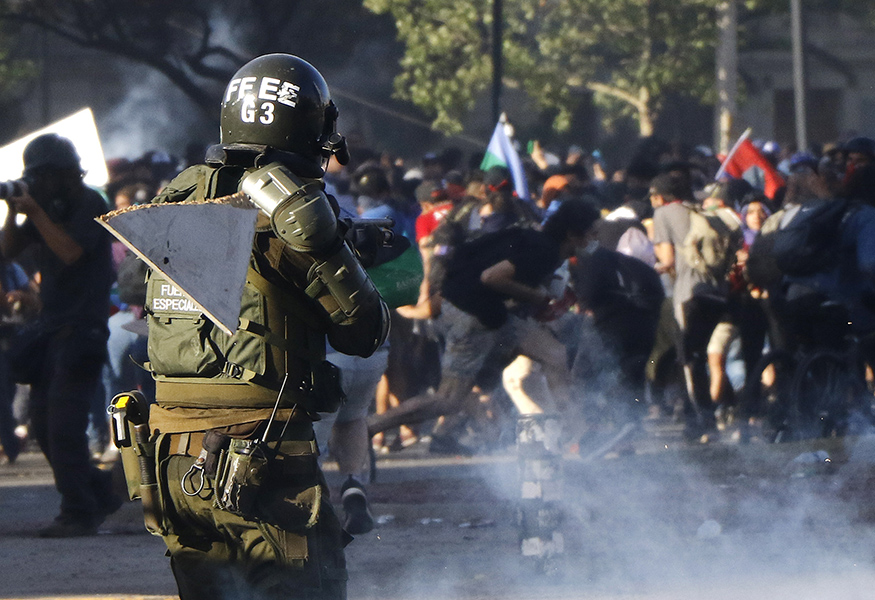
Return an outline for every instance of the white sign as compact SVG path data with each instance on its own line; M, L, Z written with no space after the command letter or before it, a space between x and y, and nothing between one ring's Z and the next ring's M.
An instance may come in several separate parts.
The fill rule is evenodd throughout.
M48 133L55 133L72 141L80 157L82 168L85 172L84 181L87 185L100 188L108 182L108 173L102 148L93 114L90 108L85 108L70 116L44 127L0 148L0 181L16 180L22 176L23 168L22 153L27 144L36 137ZM0 224L5 218L8 209L5 203L0 203Z

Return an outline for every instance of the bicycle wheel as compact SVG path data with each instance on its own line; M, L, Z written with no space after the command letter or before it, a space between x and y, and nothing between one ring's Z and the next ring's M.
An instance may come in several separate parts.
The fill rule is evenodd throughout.
M791 399L791 392L795 362L794 357L788 352L781 350L771 350L763 355L745 379L744 394L747 416L763 418L763 436L773 442L786 441L789 428L788 420L792 404Z
M791 426L800 438L827 437L845 435L852 424L868 420L865 396L865 381L862 369L851 365L845 355L832 351L817 351L803 358L796 371L793 384L793 409L791 413Z

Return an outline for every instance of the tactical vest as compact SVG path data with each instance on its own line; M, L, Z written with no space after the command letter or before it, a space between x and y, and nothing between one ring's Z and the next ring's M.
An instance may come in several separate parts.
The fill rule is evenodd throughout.
M282 386L281 407L297 406L308 411L325 412L336 409L342 397L336 368L325 362L325 333L313 308L303 299L275 286L257 271L254 260L249 269L243 293L238 329L230 336L224 333L172 284L158 272L149 273L146 306L149 330L148 346L149 366L156 380L156 394L159 404L168 407L207 408L211 407L244 408L273 407ZM238 167L211 167L197 166L180 173L155 202L173 202L218 197L237 192L236 185L245 169Z

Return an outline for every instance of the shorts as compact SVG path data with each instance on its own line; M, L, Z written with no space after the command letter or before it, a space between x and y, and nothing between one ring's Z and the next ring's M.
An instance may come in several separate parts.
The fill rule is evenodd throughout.
M496 329L488 329L474 316L459 309L448 302L443 303L441 319L446 325L446 347L442 361L442 374L475 379L490 358L494 356L496 351L506 350L509 354L513 353L528 326L526 320L510 315L504 325Z
M723 321L716 326L710 338L707 348L707 354L718 354L725 356L732 341L738 337L738 328L733 324L729 322Z
M328 354L326 359L341 369L341 385L347 399L335 413L321 413L321 419L313 424L318 446L323 449L328 448L334 423L347 423L360 419L365 419L375 401L376 388L387 367L388 361L388 348L384 346L379 349L371 356L367 358L346 355L336 352Z

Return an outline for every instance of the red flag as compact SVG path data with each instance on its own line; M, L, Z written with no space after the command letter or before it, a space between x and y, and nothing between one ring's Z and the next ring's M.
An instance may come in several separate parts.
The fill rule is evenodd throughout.
M776 193L785 183L783 177L749 140L745 139L739 145L736 151L725 167L725 172L734 178L741 178L750 168L757 167L763 171L765 182L764 193L769 199L774 199Z

